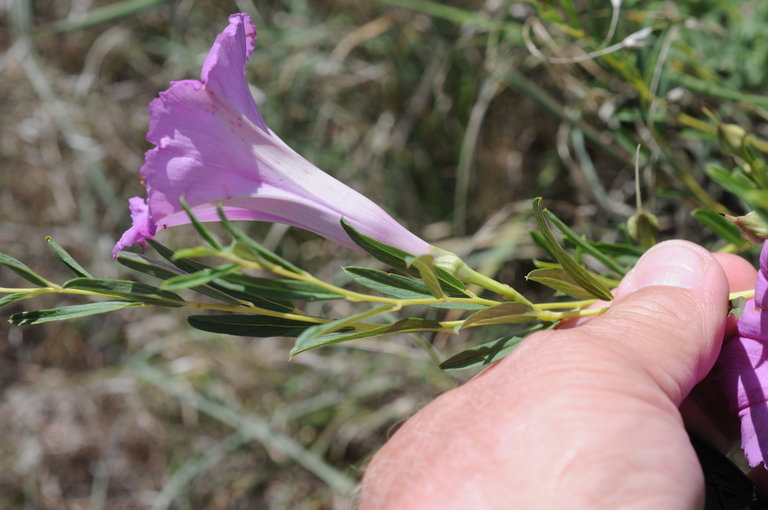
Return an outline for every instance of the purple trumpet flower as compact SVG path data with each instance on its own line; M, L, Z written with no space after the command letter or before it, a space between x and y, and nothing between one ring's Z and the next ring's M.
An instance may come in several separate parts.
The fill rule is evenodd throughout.
M429 253L430 245L406 229L372 201L314 166L290 148L267 127L250 93L245 79L246 63L254 48L256 32L248 14L234 14L229 17L229 25L217 37L203 65L200 80L176 81L149 104L151 122L147 137L156 147L146 152L141 174L147 188L147 200L133 197L129 203L133 225L122 236L114 248L113 257L122 249L137 243L143 246L161 229L186 223L190 220L178 202L183 197L200 221L218 221L217 204L222 204L223 211L231 220L252 220L284 223L314 232L339 244L357 248L339 224L342 218L360 233L415 255Z
M724 345L716 365L717 379L733 410L738 412L741 424L742 447L750 466L754 467L761 463L768 464L768 314L765 310L768 306L768 242L764 242L760 257L760 264L754 297L745 303L744 310L738 322L738 337L730 339Z

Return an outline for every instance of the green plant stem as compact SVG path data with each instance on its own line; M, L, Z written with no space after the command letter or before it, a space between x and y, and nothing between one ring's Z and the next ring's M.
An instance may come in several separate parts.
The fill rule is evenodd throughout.
M399 308L416 305L426 305L438 303L450 303L473 304L488 306L499 305L498 301L478 297L466 298L447 297L441 298L425 298L403 299L381 296L375 296L348 290L326 282L317 278L305 271L299 273L290 271L276 265L259 263L242 258L232 253L222 251L219 255L224 258L250 269L265 269L279 276L314 284L325 289L341 295L347 300L353 302L369 302L393 304ZM504 285L497 282L496 285Z
M415 334L411 334L410 337L429 357L434 364L438 367L440 366L441 360L439 356L432 345L428 342L420 335Z

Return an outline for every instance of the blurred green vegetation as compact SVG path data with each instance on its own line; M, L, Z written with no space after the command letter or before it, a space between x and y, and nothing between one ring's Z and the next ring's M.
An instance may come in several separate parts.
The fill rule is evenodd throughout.
M533 258L545 256L530 239L530 199L538 195L569 226L593 241L617 241L636 206L635 149L641 145L639 186L646 209L659 217L661 239L682 237L716 249L740 250L703 227L690 211L701 208L736 214L767 204L764 155L768 146L767 58L768 4L758 1L627 1L614 13L609 2L366 0L201 1L179 0L8 0L0 5L0 115L0 249L59 281L67 271L45 248L44 235L52 235L94 274L116 278L121 272L108 253L128 220L126 198L144 193L138 180L148 119L144 106L172 80L196 78L210 45L232 11L252 14L260 37L248 69L253 91L269 126L307 159L379 202L418 234L466 257L474 267L525 290L531 299L548 295L544 287L523 283ZM107 316L28 329L0 327L0 508L206 508L343 508L352 506L350 492L370 456L400 422L432 398L470 375L441 373L408 336L361 341L303 354L289 364L290 341L223 337L186 329L182 314L127 310ZM304 233L268 225L249 225L250 233L294 262L329 280L360 256ZM429 342L446 357L478 340L437 335ZM191 228L162 233L164 244L180 247L197 243ZM16 284L14 275L1 271L0 286ZM331 314L350 313L343 302Z

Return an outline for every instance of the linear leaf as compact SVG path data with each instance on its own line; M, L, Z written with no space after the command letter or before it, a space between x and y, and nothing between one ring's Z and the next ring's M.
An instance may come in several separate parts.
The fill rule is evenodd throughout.
M445 298L446 295L439 281L434 263L434 256L430 254L426 254L416 257L408 257L408 265L417 270L421 279L425 284L432 296L439 299Z
M480 326L496 324L518 324L534 321L536 317L529 314L534 310L525 303L511 302L507 302L482 310L471 315L462 323L460 329L464 329L471 326Z
M159 279L165 280L185 273L178 268L166 263L133 252L121 251L118 255L116 259L119 263L130 269L140 272Z
M378 260L393 268L403 271L418 274L413 268L409 268L409 261L413 260L414 256L404 251L397 248L380 242L358 232L342 218L341 222L342 226L353 241L361 248ZM462 281L441 268L435 268L438 279L440 280L441 286L450 296L452 292L458 292L462 294L466 287Z
M613 297L608 287L598 280L583 267L574 260L560 245L555 238L548 225L541 206L541 198L539 197L533 200L533 210L539 230L543 237L551 253L562 266L565 271L580 285L594 296L607 301L611 301Z
M152 276L161 280L166 280L180 275L185 274L182 270L169 264L145 256L130 252L124 251L118 254L117 261L121 264L133 270ZM234 305L240 304L240 300L232 297L225 293L215 289L211 286L202 286L194 288L195 291L221 301Z
M24 279L34 284L44 287L50 286L50 282L41 276L35 273L33 270L23 263L14 258L0 252L0 265L7 267L9 269Z
M184 300L179 296L173 293L156 288L142 283L124 280L120 280L85 278L76 278L65 283L63 287L67 289L76 289L89 291L111 296L123 298L133 301L161 306L180 307L184 305Z
M562 268L543 268L532 270L526 277L527 280L532 280L539 283L570 296L579 299L584 299L592 297L592 295L575 282Z
M349 266L342 269L352 280L365 287L399 299L428 299L433 297L423 282L415 279L400 275L369 268ZM472 303L437 302L427 305L433 308L467 310L479 310L487 308L487 305ZM449 297L466 297L463 293L454 288L446 286L444 288Z
M172 291L196 287L207 284L214 280L235 272L241 269L241 266L234 264L228 264L214 268L207 268L193 273L174 276L164 281L160 286L161 289Z
M439 323L435 321L419 318L407 318L394 323L362 331L338 331L319 336L307 336L307 339L298 338L295 345L291 352L291 357L311 349L357 339L374 337L397 332L401 333L422 331L440 331L443 329Z
M742 235L738 227L714 211L707 209L700 208L695 210L691 213L697 220L712 230L716 234L727 242L738 246L742 246L747 242Z
M490 306L476 303L450 302L436 302L428 305L429 307L441 309L456 310L463 310L474 311L486 309Z
M220 243L214 236L197 218L183 196L179 198L179 203L187 215L193 227L202 239L215 250L220 251L223 249Z
M251 292L241 283L236 280L235 275L231 275L227 277L232 281L221 279L211 282L209 286L217 291L224 293L237 299L251 302L258 307L276 311L286 311L291 312L295 308L289 303L282 302L279 300L273 300L265 299ZM200 271L210 267L183 257L174 258L174 252L168 248L152 240L146 240L158 253L180 269L190 273Z
M342 217L341 225L355 244L374 257L384 263L394 268L407 271L408 267L407 259L411 254L397 248L390 246L358 232L348 223Z
M21 292L19 293L15 293L9 294L1 298L0 299L0 307L6 306L21 300L31 297L33 295L30 293Z
M244 249L258 259L262 259L271 264L274 264L294 273L301 274L303 270L271 251L267 249L257 242L234 225L225 215L220 205L217 205L217 212L225 229L230 233L236 241L235 248Z
M319 301L340 299L344 296L311 283L286 279L255 277L238 273L225 276L216 282L224 285L229 284L240 285L243 290L277 300Z
M147 239L147 243L151 246L164 258L172 264L185 272L190 273L206 268L207 266L192 260L186 259L182 257L175 257L175 252L155 240Z
M629 268L624 267L609 257L601 251L592 243L586 241L557 217L555 214L548 210L544 210L544 213L547 217L562 233L569 240L576 246L581 248L601 262L604 266L620 276L624 275L628 272Z
M243 315L227 314L225 315L194 315L187 318L188 323L193 327L200 330L231 335L251 337L296 337L309 327L314 326L315 322L307 322L262 315Z
M640 257L644 252L642 248L636 245L627 243L614 243L597 241L593 241L589 243L604 254L616 257L627 257L633 260L633 261Z
M455 370L472 368L485 366L501 359L513 351L522 341L525 337L512 335L503 337L465 350L458 353L441 362L440 367L445 370Z
M174 258L192 258L197 257L218 256L222 251L212 247L204 246L198 246L189 248L181 249L174 252Z
M749 191L754 189L754 186L747 177L742 174L736 173L716 165L709 165L704 169L707 175L721 186L735 195L740 196Z
M425 284L421 281L400 275L374 269L354 266L343 267L344 272L354 281L360 285L375 291L400 299L424 299L432 297Z
M52 250L62 261L76 276L89 278L93 276L84 268L62 247L51 237L47 236L45 239Z
M126 308L139 306L142 304L135 302L125 302L105 301L101 302L69 306L53 309L24 312L17 313L12 315L9 320L13 325L20 326L25 326L45 323L48 322L73 319L110 312Z
M297 339L290 353L291 357L306 350L319 346L318 339L328 334L345 329L364 319L392 310L396 306L387 304L378 306L358 313L322 324L316 325L304 331Z

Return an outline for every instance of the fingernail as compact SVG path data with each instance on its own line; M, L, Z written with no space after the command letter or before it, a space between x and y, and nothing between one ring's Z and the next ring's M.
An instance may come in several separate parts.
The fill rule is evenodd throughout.
M692 288L697 286L702 280L705 268L705 261L697 246L692 244L678 241L668 241L657 245L644 254L630 273L625 277L620 286L622 292L633 292L641 288L652 286L668 286L684 288Z

